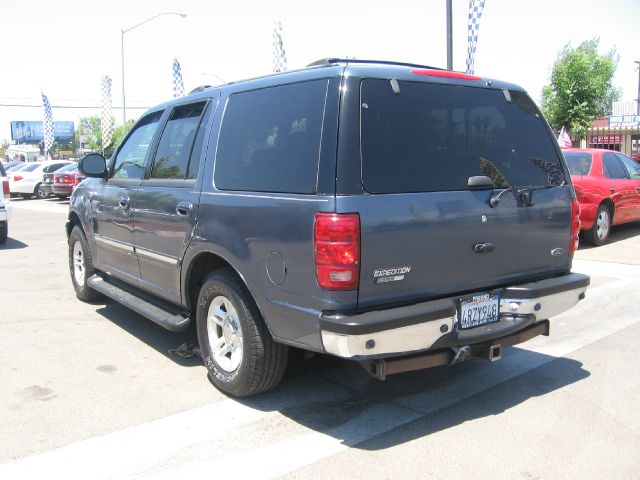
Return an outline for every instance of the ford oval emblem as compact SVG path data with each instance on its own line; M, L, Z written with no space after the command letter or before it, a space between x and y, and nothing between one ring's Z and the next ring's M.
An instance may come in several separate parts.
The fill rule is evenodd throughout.
M555 257L559 257L563 255L564 253L564 249L562 248L556 248L551 251L551 255Z

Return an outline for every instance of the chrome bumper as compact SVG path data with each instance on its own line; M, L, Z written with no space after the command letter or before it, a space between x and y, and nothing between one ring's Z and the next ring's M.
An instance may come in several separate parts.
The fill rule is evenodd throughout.
M584 296L589 283L589 276L571 273L563 276L491 291L500 295L500 321L468 330L457 330L457 311L458 297L437 300L408 306L353 315L330 314L321 316L320 323L322 340L326 352L344 358L367 359L396 354L405 354L431 349L435 344L439 347L474 344L511 334L537 322L559 314L575 306Z

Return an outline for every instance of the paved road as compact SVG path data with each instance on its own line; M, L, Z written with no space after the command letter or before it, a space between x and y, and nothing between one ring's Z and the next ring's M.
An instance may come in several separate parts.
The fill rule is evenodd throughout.
M210 385L198 359L183 359L168 352L184 342L193 342L194 333L172 334L111 301L86 305L76 300L67 273L67 249L63 227L67 205L57 200L15 201L8 244L0 248L0 386L0 478L31 478L63 474L68 478L175 478L187 475L245 478L465 478L494 479L637 478L640 467L640 375L637 348L640 343L640 223L615 229L610 246L579 250L573 269L593 276L587 298L577 308L553 320L551 337L537 338L505 352L503 360L494 364L478 361L391 377L383 383L369 377L356 364L327 357L295 357L281 387L268 395L239 401L226 398Z

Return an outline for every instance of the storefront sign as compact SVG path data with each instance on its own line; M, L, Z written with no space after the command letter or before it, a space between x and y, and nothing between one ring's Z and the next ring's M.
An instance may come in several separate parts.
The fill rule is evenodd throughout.
M593 145L594 144L618 144L622 143L622 134L613 134L609 135L589 135L589 143Z
M640 126L640 115L619 115L615 116L609 116L609 127L635 127Z

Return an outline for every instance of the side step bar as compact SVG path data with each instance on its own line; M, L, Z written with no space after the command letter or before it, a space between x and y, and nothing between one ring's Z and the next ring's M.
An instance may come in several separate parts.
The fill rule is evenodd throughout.
M536 323L514 334L492 340L488 343L460 346L457 351L453 349L444 349L426 353L394 358L378 359L360 362L361 366L370 374L376 378L383 380L389 375L418 370L457 363L470 358L479 358L496 361L502 358L502 347L512 346L526 341L540 335L548 336L550 324L547 319Z
M167 329L171 331L178 332L186 330L189 326L190 320L188 313L162 300L153 298L141 292L137 293L135 287L131 287L114 279L106 279L99 275L95 274L87 280L88 286L97 291L129 308L139 314Z

